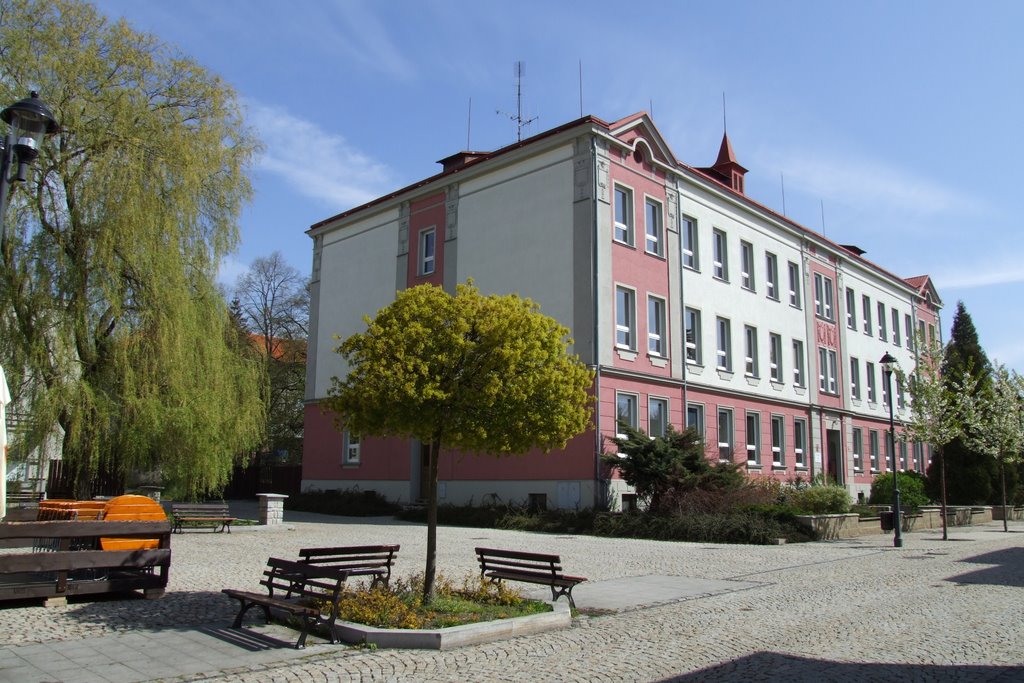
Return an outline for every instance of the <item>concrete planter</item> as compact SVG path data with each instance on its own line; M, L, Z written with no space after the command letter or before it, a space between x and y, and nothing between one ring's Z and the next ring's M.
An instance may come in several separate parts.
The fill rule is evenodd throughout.
M845 514L811 515L797 515L796 519L799 524L810 530L815 540L831 540L845 538L854 538L860 535L860 527L859 516L853 512Z
M1024 506L1007 506L1006 511L1006 519L1010 521L1020 521L1024 520ZM1003 521L1003 509L1002 505L992 506L991 512L993 520Z
M563 629L571 628L571 612L567 602L554 602L552 611L533 615L430 630L396 629L385 629L348 622L335 623L335 635L346 643L370 645L380 648L405 649L426 649L443 650Z

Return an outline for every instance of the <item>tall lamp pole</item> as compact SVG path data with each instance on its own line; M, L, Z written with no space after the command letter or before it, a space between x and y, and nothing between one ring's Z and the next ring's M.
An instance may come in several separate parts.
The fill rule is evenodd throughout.
M887 399L889 411L889 444L892 457L893 491L894 536L893 547L902 547L900 496L898 477L897 459L895 445L894 416L892 386L892 375L897 363L896 359L886 352L879 362L883 369L887 387Z
M37 157L43 137L57 132L59 127L55 118L48 108L38 97L37 92L31 92L30 96L3 109L0 113L0 117L9 127L8 135L0 139L0 239L6 243L5 216L12 181L26 181L28 168ZM6 424L0 426L0 520L6 515ZM0 403L0 419L5 419L4 403ZM16 160L17 166L12 177L11 170ZM5 377L0 367L0 382Z

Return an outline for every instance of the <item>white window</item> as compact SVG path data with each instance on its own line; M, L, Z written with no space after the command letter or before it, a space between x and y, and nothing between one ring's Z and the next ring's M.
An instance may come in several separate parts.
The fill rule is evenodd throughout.
M715 229L713 233L713 274L715 278L726 281L729 279L728 268L727 242L725 233L721 230Z
M794 419L794 461L797 467L806 467L806 444L807 428L806 421L802 419Z
M685 308L685 323L686 345L686 359L688 363L697 364L702 364L701 333L701 319L700 312L691 308Z
M757 334L756 328L749 326L745 326L745 372L746 376L753 377L759 376L759 372Z
M683 263L685 267L695 270L699 270L699 248L697 227L697 223L696 219L684 215L682 219Z
M771 428L773 465L779 467L784 466L784 435L785 429L783 416L775 415L771 417Z
M746 442L747 458L748 464L756 465L760 465L760 422L759 413L749 412L746 413Z
M788 262L789 290L790 305L798 308L802 308L801 299L800 272L799 265L793 262Z
M770 299L779 300L778 281L778 267L777 256L769 252L766 252L766 261L765 265L766 273L766 294Z
M731 461L733 452L733 415L732 410L728 409L719 408L718 413L718 439L719 461Z
M921 341L925 341L926 337L925 336L925 322L920 320L918 322L918 334Z
M907 350L913 350L913 337L912 330L913 328L911 316L908 314L904 314L904 335Z
M723 318L717 318L717 368L721 370L732 371L731 348L731 336L730 321Z
M649 398L648 415L648 435L654 437L664 437L667 432L669 408L667 399L659 398Z
M872 320L871 299L866 295L862 295L862 305L863 331L865 335L872 336Z
M831 279L819 273L814 273L814 287L815 311L818 316L828 320L834 320L833 313L834 298L833 297L833 284Z
M819 387L822 392L832 394L837 394L837 356L835 350L827 349L823 347L819 347Z
M847 325L849 329L857 330L855 296L854 291L850 288L846 288L846 311Z
M626 438L626 427L634 429L638 429L638 415L637 411L638 401L638 396L635 394L616 392L617 414L617 435L621 438Z
M687 405L687 428L693 428L703 437L705 433L704 412L704 405L691 403Z
M851 397L855 400L861 400L860 364L859 359L852 357L850 359L850 383Z
M741 257L741 286L746 289L751 291L755 291L754 252L752 244L744 241L740 241Z
M892 307L891 312L892 334L892 343L897 347L901 346L900 327L900 316L898 310Z
M653 296L648 296L648 350L651 355L667 356L667 339L665 331L666 325L666 304L664 300Z
M895 377L894 380L895 387L895 391L897 398L897 406L900 411L905 410L905 397L902 383L899 378L900 377Z
M924 458L924 453L923 444L920 442L914 442L913 447L913 466L916 471L920 472L924 472L924 468L923 464Z
M889 431L886 431L884 441L884 453L886 469L892 471L898 469L895 462L893 453L891 436Z
M360 436L352 433L346 430L344 433L344 450L343 463L347 465L359 464L360 460Z
M772 382L783 383L782 338L779 334L769 333L770 347L770 378Z
M798 340L793 340L793 361L794 385L797 387L805 387L806 385L804 345L802 341Z
M633 229L632 190L616 185L615 188L615 215L614 238L615 240L632 246L634 244Z
M885 312L885 306L883 302L877 302L878 324L878 338L886 342L888 340L886 319Z
M872 472L879 472L879 463L878 432L875 430L869 430L869 445L870 467Z
M436 234L435 229L431 227L420 232L419 239L419 275L423 276L432 274L435 270L435 258Z
M636 304L634 291L624 287L616 287L616 347L635 350Z
M645 248L647 252L659 256L664 256L664 233L662 205L654 200L645 199L645 233L646 237Z
M854 470L859 472L863 471L863 453L862 432L862 428L852 428L852 442L851 446L852 450Z
M883 405L888 408L889 406L888 383L885 379L886 374L884 368L882 370L882 376L883 378L880 384L881 401Z
M867 397L867 401L873 404L876 400L876 381L874 363L867 361L865 375L866 375Z

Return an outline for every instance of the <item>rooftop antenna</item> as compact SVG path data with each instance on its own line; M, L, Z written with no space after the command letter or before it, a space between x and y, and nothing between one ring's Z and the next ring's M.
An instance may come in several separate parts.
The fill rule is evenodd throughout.
M727 134L727 116L726 99L726 95L723 90L722 96L723 118L723 132Z
M472 97L470 96L468 105L467 124L467 139L466 150L468 151L472 149L470 141L471 129L472 102Z
M522 129L537 119L537 115L528 119L524 119L522 113L522 79L525 73L525 67L523 61L516 61L514 67L514 73L517 83L516 89L517 93L517 112L515 116L508 114L504 114L517 124L517 142L520 142L522 138ZM496 110L496 114L502 114L501 110Z
M786 200L785 196L784 175L780 170L780 180L782 195L782 213L784 217L786 214Z
M582 61L580 58L579 63L579 92L580 114L581 119L584 115L583 98L583 92L582 69Z
M820 200L821 213L822 229L822 236L825 236L825 218L823 204L823 200Z

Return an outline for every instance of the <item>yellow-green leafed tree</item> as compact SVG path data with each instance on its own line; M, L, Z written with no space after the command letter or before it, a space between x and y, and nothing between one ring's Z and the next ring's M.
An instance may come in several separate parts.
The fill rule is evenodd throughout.
M408 437L429 445L428 541L423 598L432 599L436 562L437 491L438 457L443 448L503 456L524 453L533 448L548 450L564 447L568 440L588 429L592 411L592 372L569 350L568 330L551 318L540 313L538 305L515 295L483 295L470 283L458 286L455 297L430 284L399 291L395 301L366 322L369 328L344 340L336 350L347 362L350 370L344 379L334 378L325 407L335 413L338 427L362 435Z
M2 235L0 275L0 359L12 378L18 403L35 428L22 436L37 442L60 427L64 458L79 470L79 494L87 494L90 474L100 467L121 472L160 469L167 484L192 497L219 490L227 480L235 456L257 445L265 420L265 378L259 362L235 343L226 304L214 281L218 263L238 243L238 217L252 190L245 172L259 146L242 119L234 90L195 62L124 23L107 21L92 5L72 0L0 0L0 103L15 102L36 89L53 112L62 130L45 140L28 181L14 185Z

